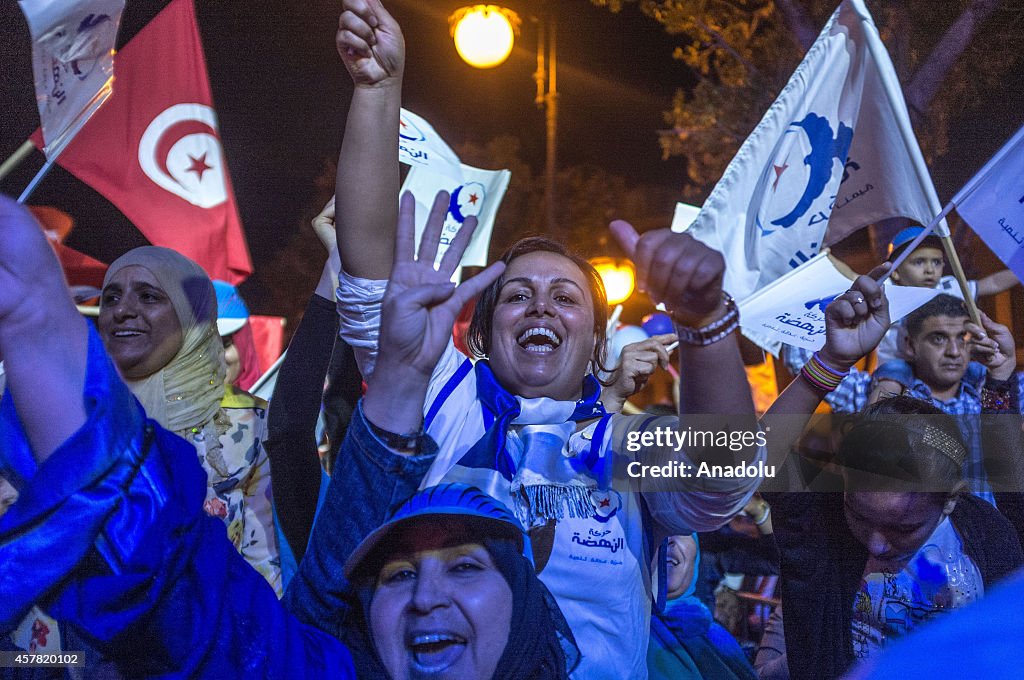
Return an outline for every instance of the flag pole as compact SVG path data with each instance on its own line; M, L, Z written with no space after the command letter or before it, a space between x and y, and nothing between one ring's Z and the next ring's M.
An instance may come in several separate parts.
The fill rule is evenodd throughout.
M42 180L53 166L57 157L55 156L49 159L37 173L16 201L20 204L24 204L28 199Z
M969 288L961 263L956 253L952 240L950 236L939 236L954 276L958 283L968 310L969 315L973 323L981 327L980 314Z
M34 147L32 140L28 139L0 165L0 180L2 180L29 155Z
M950 201L941 211L905 249L892 264L888 272L878 280L880 284L885 282L890 276L909 256L927 236L933 235L935 228L956 206L955 201ZM966 279L958 259L956 259L954 250L954 258L949 261L963 293L969 315L973 323L981 325L978 309L968 289L965 285ZM950 237L937 236L942 240L944 247L949 241L947 253L953 248Z
M909 113L906 109L901 92L896 91L897 86L887 78L881 77L882 85L891 106L902 110L903 115L895 116L900 134L907 150L932 211L939 213L919 239L923 241L923 236L941 226L941 231L936 232L960 289L972 322L980 325L980 316L952 241L949 230L944 219L955 206L953 202L942 207L936 194L928 170L909 120ZM868 49L877 64L890 60L871 17L858 11L858 15L866 33ZM912 247L908 247L903 255L912 251ZM895 263L890 272L896 268Z

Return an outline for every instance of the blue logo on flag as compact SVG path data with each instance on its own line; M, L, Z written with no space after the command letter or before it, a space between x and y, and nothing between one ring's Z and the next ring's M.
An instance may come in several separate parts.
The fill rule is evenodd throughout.
M802 159L802 165L807 168L806 176L801 177L785 172L790 168L787 155L793 152L793 144L800 144L793 137L778 158L781 164L773 164L774 180L766 197L766 204L756 217L756 222L764 237L774 231L763 224L769 220L771 225L785 229L791 227L807 213L822 195L832 179L834 162L837 158L844 167L844 173L849 173L845 166L853 135L853 129L840 121L835 134L828 119L812 112L807 114L803 120L791 124L785 135L802 133L807 142L802 146L810 150ZM778 211L771 210L773 201L786 205L790 200L793 207L780 217L771 219Z
M477 181L458 186L450 195L449 213L458 224L462 225L467 217L478 215L482 209L486 194L483 185Z
M823 313L825 312L826 308L838 295L838 294L810 301L804 303L804 307L809 310L816 307Z
M468 217L478 215L482 210L486 194L483 184L476 182L471 182L466 184L460 185L451 192L447 215L439 242L443 244L450 244Z
M840 121L838 133L834 138L829 120L810 112L803 120L792 125L803 129L811 145L811 153L804 158L804 164L810 166L810 174L803 194L792 211L787 215L770 223L787 229L808 211L815 200L821 195L832 176L833 159L837 159L845 165L850 146L852 142L853 130Z

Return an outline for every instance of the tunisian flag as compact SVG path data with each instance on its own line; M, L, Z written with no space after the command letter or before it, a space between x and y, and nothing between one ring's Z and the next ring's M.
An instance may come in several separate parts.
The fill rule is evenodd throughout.
M172 248L198 262L211 277L237 283L253 272L221 143L192 0L174 0L116 54L116 79L113 95L79 132L56 162L106 197L125 214L153 244ZM38 147L41 141L38 130L32 137Z

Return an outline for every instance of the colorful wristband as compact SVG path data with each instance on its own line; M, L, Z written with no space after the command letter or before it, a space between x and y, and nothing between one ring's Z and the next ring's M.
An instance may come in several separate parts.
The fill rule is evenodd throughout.
M830 393L836 389L849 372L840 372L830 367L820 359L819 352L815 352L810 359L801 370L801 376L815 388L825 393Z

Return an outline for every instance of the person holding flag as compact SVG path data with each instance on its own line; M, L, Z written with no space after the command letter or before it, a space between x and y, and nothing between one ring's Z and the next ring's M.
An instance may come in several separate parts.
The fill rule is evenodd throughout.
M1024 239L1014 229L1012 225L1024 223L1024 195L1017 198L1014 183L1024 171L1020 163L1024 141L1024 129L1022 127L956 195L940 216L945 215L954 207L990 248L1009 268L991 274L977 281L965 281L960 286L954 276L942 276L944 268L943 251L953 254L951 239L934 234L929 228L918 226L909 227L896 234L890 244L889 262L902 261L892 272L892 282L901 285L936 288L947 294L963 298L963 289L971 294L968 308L974 321L973 298L1004 293L1024 279L1024 270L1019 255ZM901 326L891 330L879 347L879 365L895 358L905 358L901 352L904 341L898 334ZM907 374L898 372L898 366L893 366L892 380L899 382ZM954 272L960 273L958 263L954 261Z
M197 23L193 0L171 0L161 11L116 54L117 84L107 102L92 115L52 160L104 196L126 216L152 244L176 250L201 265L208 275L237 285L253 271L222 144ZM46 124L32 135L32 142L43 149Z
M898 232L890 243L888 261L904 260L894 271L890 277L895 285L938 289L944 294L962 298L962 291L954 276L941 274L945 267L943 246L938 236L926 236L917 247L903 258L901 256L924 230L922 226L912 226ZM905 327L901 320L894 322L876 350L876 377L881 391L896 392L911 386L914 378L909 358L904 351L907 341ZM1004 269L977 280L966 281L968 290L975 298L1001 293L1020 283L1012 270ZM972 361L964 378L968 383L977 384L984 380L983 366Z

